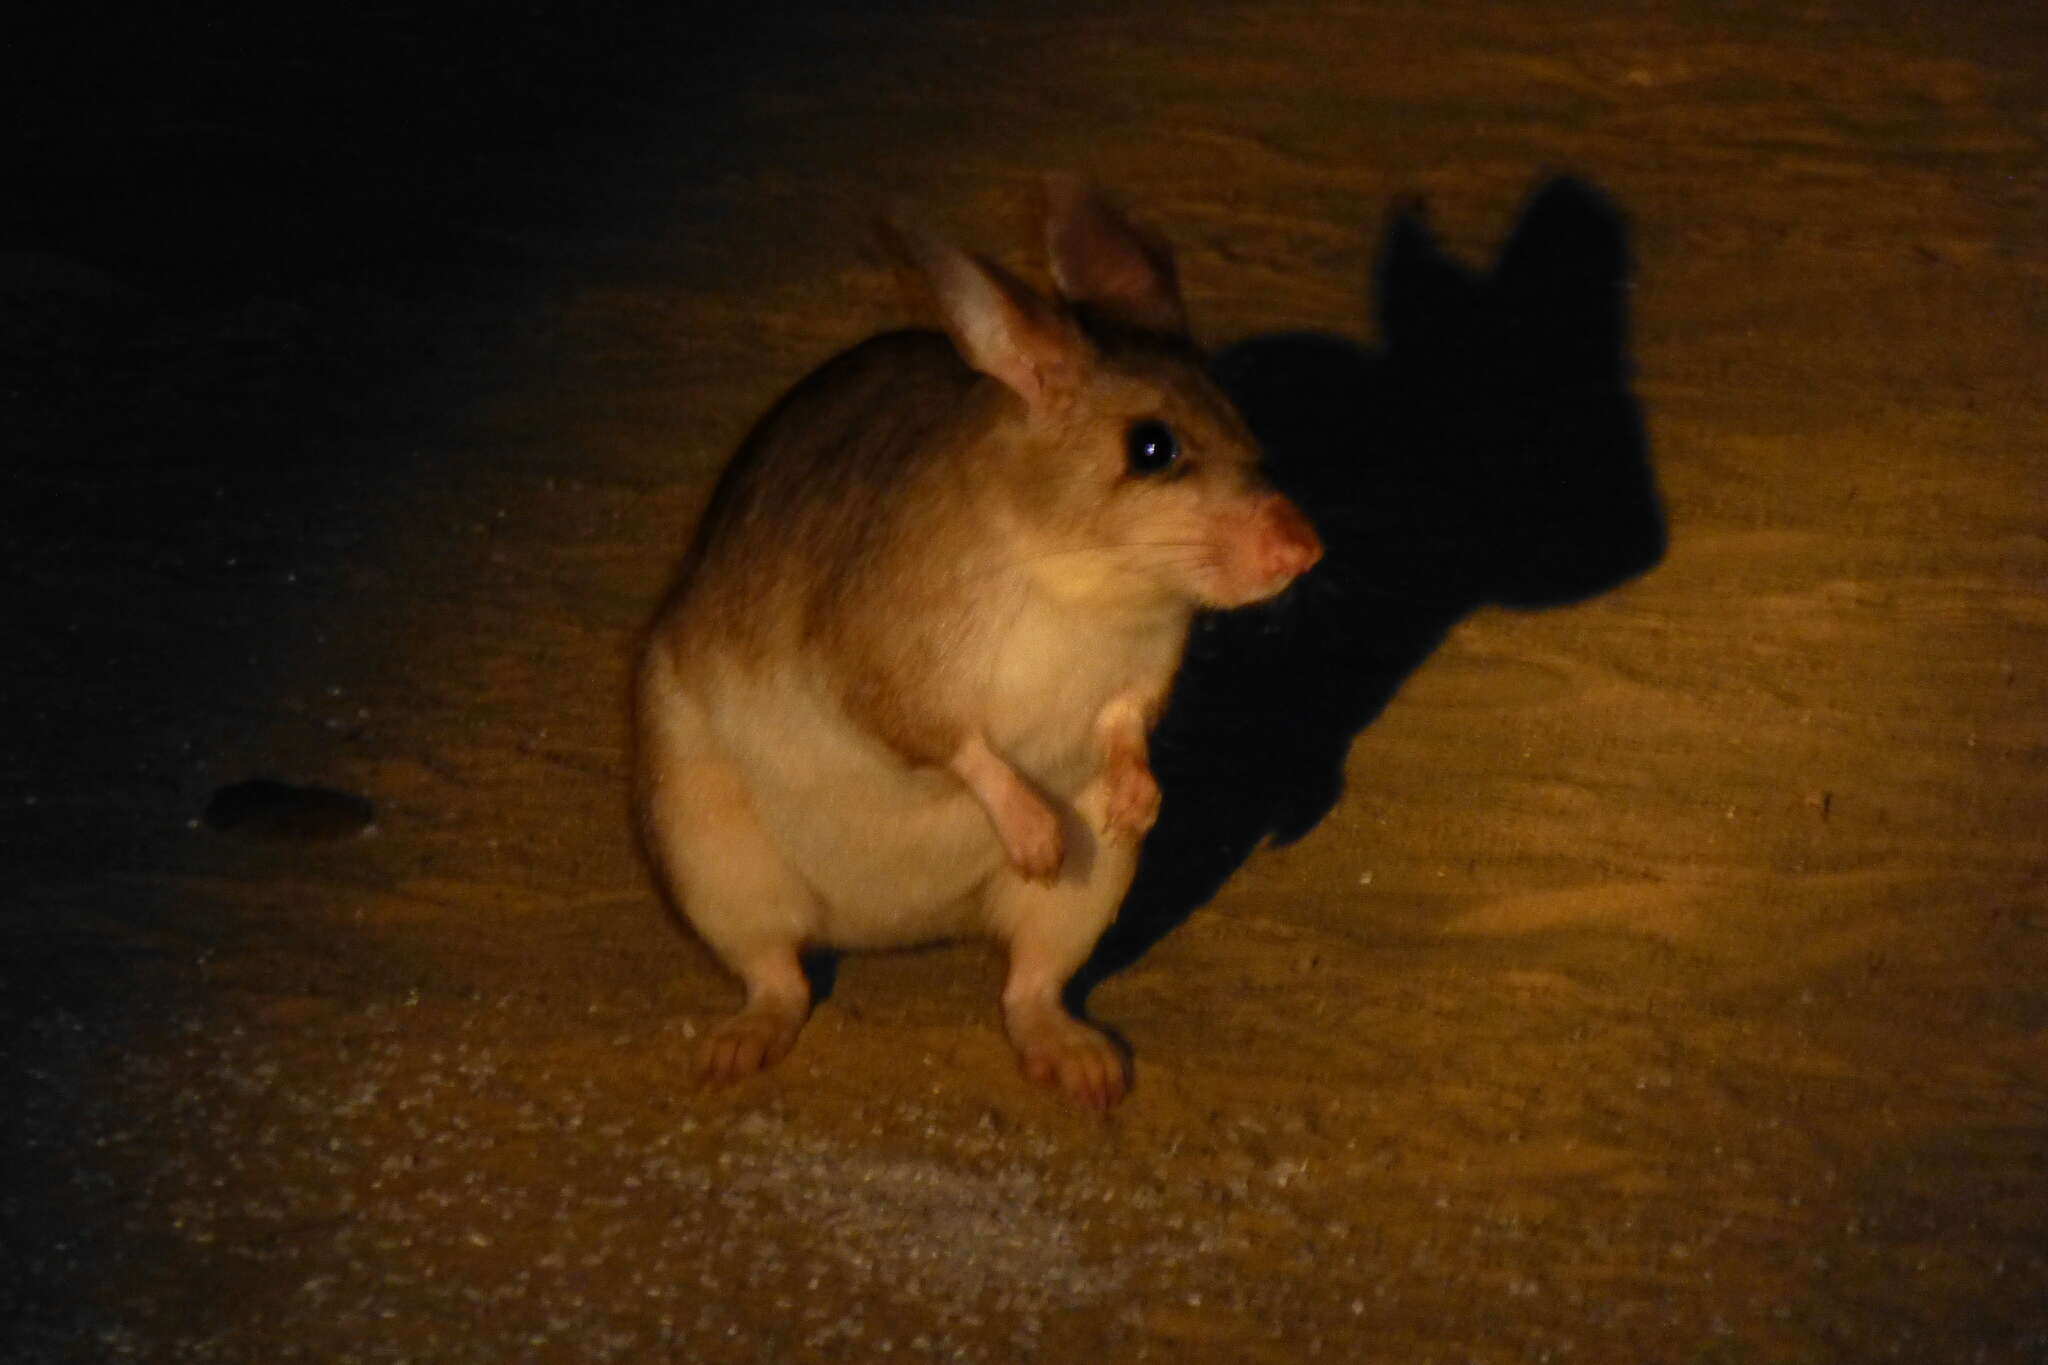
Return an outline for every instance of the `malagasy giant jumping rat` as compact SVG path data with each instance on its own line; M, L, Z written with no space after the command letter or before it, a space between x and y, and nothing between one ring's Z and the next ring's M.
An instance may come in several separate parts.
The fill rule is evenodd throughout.
M1062 989L1115 914L1160 801L1146 750L1197 608L1230 608L1272 597L1318 560L1322 546L1300 511L1261 480L1256 447L1189 340L1169 249L1075 181L1050 183L1047 242L1059 298L1049 301L997 265L918 234L886 233L946 329L880 334L829 361L777 402L726 467L644 655L637 700L639 809L653 863L678 908L746 989L745 1007L712 1030L693 1063L700 1081L729 1081L771 1066L791 1048L811 1006L800 950L888 948L961 935L990 935L1008 949L1003 1018L1027 1074L1101 1110L1120 1100L1129 1082L1122 1051L1062 1005Z

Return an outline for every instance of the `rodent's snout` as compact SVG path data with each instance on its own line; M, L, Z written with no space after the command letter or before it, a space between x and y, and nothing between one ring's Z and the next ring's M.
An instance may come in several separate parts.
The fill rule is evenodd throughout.
M1315 530L1302 512L1285 496L1275 493L1263 504L1255 521L1254 557L1261 573L1283 585L1308 570L1322 558L1323 547Z
M1251 604L1274 596L1322 558L1323 546L1311 523L1293 503L1278 492L1266 492L1242 503L1237 515L1217 522L1215 533L1220 554L1204 595L1209 606L1227 608Z

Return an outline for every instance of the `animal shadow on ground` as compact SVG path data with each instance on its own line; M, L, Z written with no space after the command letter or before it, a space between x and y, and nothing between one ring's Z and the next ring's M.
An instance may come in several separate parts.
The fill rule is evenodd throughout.
M1628 239L1625 218L1601 191L1574 177L1556 177L1536 186L1490 271L1469 269L1442 250L1417 203L1400 205L1389 220L1376 272L1379 348L1316 332L1255 336L1220 353L1214 371L1266 449L1268 474L1312 519L1327 545L1323 563L1273 604L1199 618L1151 753L1164 804L1120 913L1067 993L1077 1012L1100 981L1133 963L1210 898L1264 840L1290 844L1312 831L1339 799L1349 746L1460 619L1484 604L1531 610L1586 600L1652 568L1665 552L1665 526L1627 356Z

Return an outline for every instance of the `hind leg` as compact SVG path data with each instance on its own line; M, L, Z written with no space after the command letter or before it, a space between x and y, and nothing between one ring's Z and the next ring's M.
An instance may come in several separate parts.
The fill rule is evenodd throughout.
M1109 924L1136 871L1136 842L1102 837L1111 798L1107 783L1098 783L1083 792L1076 809L1064 812L1067 858L1056 881L1049 884L1027 881L1010 869L1000 872L990 891L991 927L1007 946L1010 967L1002 997L1005 1026L1027 1077L1057 1088L1090 1108L1105 1112L1123 1098L1131 1082L1125 1049L1101 1030L1069 1013L1063 1001L1064 989Z
M715 1026L693 1059L693 1077L699 1083L724 1084L768 1068L789 1052L810 1010L810 988L798 957L819 919L816 898L760 826L736 764L706 742L689 702L671 694L659 715L651 716L642 757L641 813L650 853L671 900L727 968L742 980L746 994L741 1010Z

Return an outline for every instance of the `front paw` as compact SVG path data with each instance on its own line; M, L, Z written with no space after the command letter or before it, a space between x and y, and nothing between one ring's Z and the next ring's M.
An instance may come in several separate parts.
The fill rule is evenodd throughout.
M1160 788L1148 768L1142 762L1128 762L1113 765L1108 775L1109 784L1105 831L1111 841L1137 844L1157 821L1161 802Z
M1013 802L1004 810L998 823L998 832L1009 862L1027 880L1049 884L1056 880L1064 863L1064 840L1058 816L1045 801L1033 797Z

